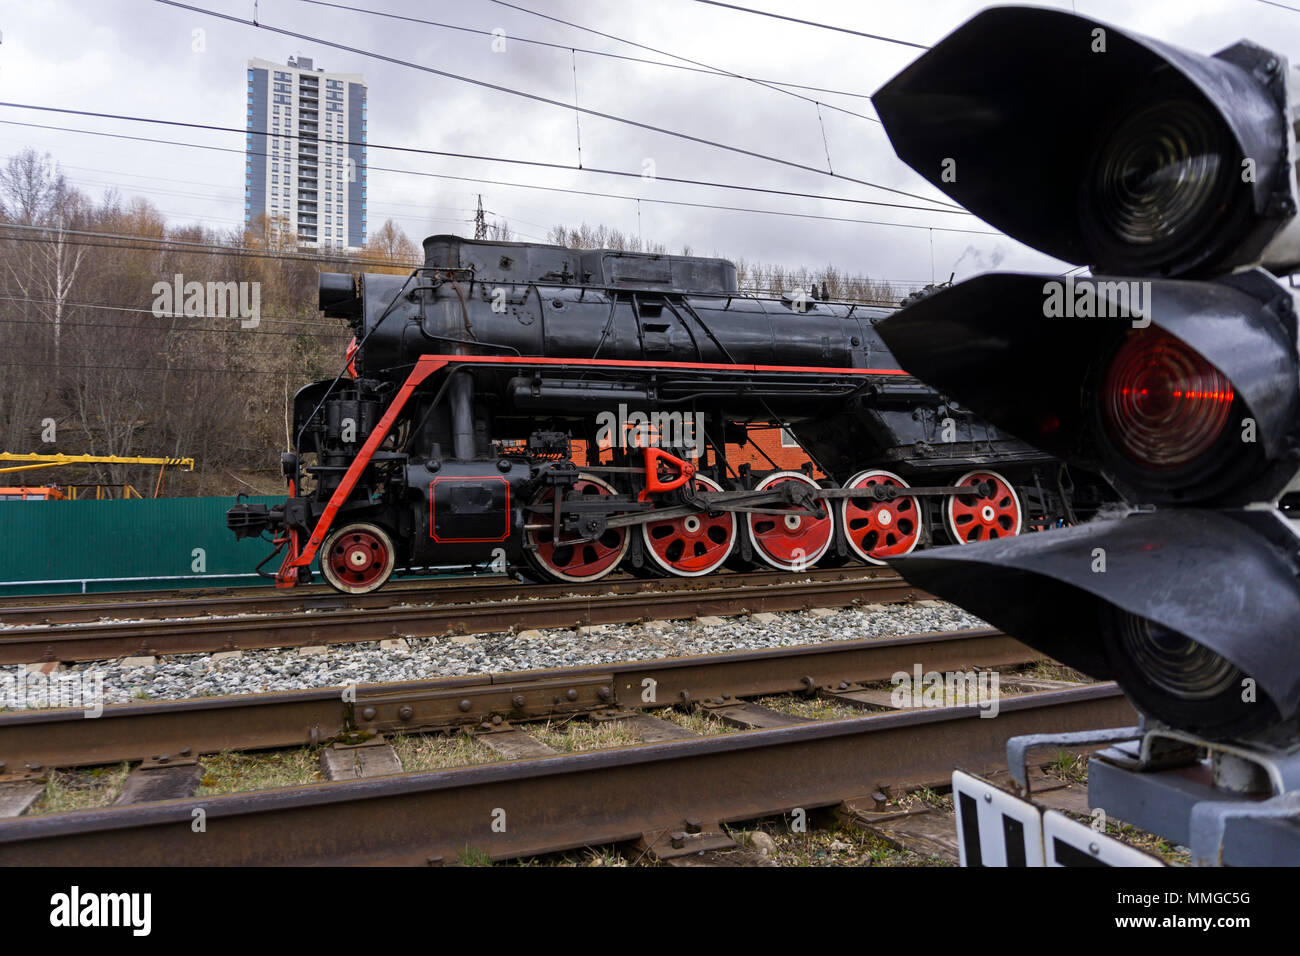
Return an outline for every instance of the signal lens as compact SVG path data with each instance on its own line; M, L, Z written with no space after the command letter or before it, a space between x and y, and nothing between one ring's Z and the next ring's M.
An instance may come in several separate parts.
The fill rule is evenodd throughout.
M1159 689L1184 700L1205 700L1217 697L1235 686L1240 686L1242 672L1221 656L1181 634L1149 620L1125 613L1120 623L1120 643L1144 677Z
M1131 462L1145 469L1176 469L1193 463L1210 449L1226 430L1235 397L1231 383L1223 374L1183 342L1154 327L1131 332L1113 358L1105 376L1101 400L1101 416L1106 433L1116 448Z
M1226 228L1223 221L1229 197L1235 185L1232 173L1236 148L1218 116L1191 99L1166 97L1134 110L1117 124L1095 152L1081 197L1081 213L1094 261L1111 271L1167 266L1185 251L1214 241L1212 232Z

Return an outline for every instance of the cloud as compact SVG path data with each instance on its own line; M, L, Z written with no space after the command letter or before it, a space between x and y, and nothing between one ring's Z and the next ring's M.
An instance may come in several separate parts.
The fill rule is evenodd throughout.
M899 198L861 185L591 116L575 121L572 111L341 50L139 0L51 1L8 11L0 63L9 100L243 127L246 60L255 56L278 61L301 53L329 71L364 73L369 88L369 142L576 165L580 124L583 167L639 172L648 157L661 175L886 201ZM371 166L609 193L624 199L592 197L371 170L368 220L373 229L391 217L416 241L433 232L468 231L476 198L527 238L541 238L552 224L603 223L668 245L792 266L828 264L882 278L929 281L932 271L1002 268L1061 269L1058 263L1006 238L942 232L940 227L987 228L971 217L670 184L569 170L392 152L371 147ZM583 106L824 169L827 147L836 173L926 195L940 195L897 159L879 124L837 112L829 104L873 116L870 100L833 93L803 92L824 104L820 122L815 104L741 80L569 52L582 47L650 59L672 58L492 4L444 0L384 0L383 10L482 30L505 29L506 53L494 53L486 36L285 0L261 0L258 21L572 104ZM520 0L553 15L749 77L869 94L914 58L914 50L678 0L649 4L594 5L584 0ZM29 146L52 153L95 196L108 184L150 199L177 225L199 221L221 229L242 224L242 155L0 125L0 155ZM1209 53L1240 38L1240 0L1094 0L1088 13ZM929 44L984 7L983 0L938 0L925 6L824 0L807 17ZM241 149L244 137L0 109L0 119L92 128ZM790 211L872 221L859 224L637 202L636 197ZM1264 42L1295 29L1297 15L1256 4L1248 31ZM247 18L250 5L234 0L198 0L222 12ZM205 30L204 52L193 52L193 30ZM523 36L558 44L559 49L522 43Z

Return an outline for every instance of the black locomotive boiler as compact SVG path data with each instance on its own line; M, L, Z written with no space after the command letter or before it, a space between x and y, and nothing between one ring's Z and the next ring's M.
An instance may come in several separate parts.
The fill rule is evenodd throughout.
M739 292L734 265L726 260L434 237L425 240L425 265L406 276L321 274L319 304L326 317L348 320L355 334L345 374L301 388L294 401L294 449L281 457L290 497L275 507L240 502L227 513L227 524L239 536L270 534L284 554L276 584L287 587L308 579L316 555L326 581L343 592L362 593L382 586L395 572L453 565L489 565L551 580L591 582L622 566L634 572L698 577L731 566L793 570L850 560L872 563L931 544L1001 538L1074 520L1097 505L1093 479L1074 481L1059 462L991 426L902 371L873 327L895 310L824 301L804 292L771 297ZM811 459L803 470L759 470L727 461L755 428L787 428Z

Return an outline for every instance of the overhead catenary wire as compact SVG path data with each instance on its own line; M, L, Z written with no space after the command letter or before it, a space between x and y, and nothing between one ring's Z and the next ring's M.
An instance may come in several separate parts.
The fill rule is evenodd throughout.
M921 50L927 50L931 47L919 43L819 22L807 20L776 13L713 0L696 0L701 3L740 12L757 15L860 37Z
M815 99L775 85L766 81L747 76L674 53L589 27L504 0L489 0L489 2L536 17L554 22L585 32L663 56L668 56L693 66L706 69L731 78L753 83L776 92L795 97L809 103L819 103ZM827 104L833 108L852 116L879 124L878 118Z
M571 50L588 55L728 78L746 79L714 68L697 67L681 63L675 63L580 47L512 34L508 38L509 42L516 42L561 50ZM439 28L496 38L496 34L489 30L467 27L413 16L318 0L301 0L314 5L426 25ZM872 94L833 89L765 78L756 78L761 82L775 86L870 100Z
M1296 7L1281 3L1274 0L1259 0L1257 1L1266 5L1294 12L1300 13L1300 7Z
M368 170L394 172L425 177L602 198L745 213L842 222L885 227L920 229L933 229L946 232L981 235L1001 235L995 231L966 229L844 217L823 216L814 214L733 206L723 204L641 197L516 182L367 165ZM122 138L246 155L252 155L275 158L275 154L146 137L136 137L99 131L35 124L25 124L0 119L0 123L11 123L69 132ZM828 197L761 188L724 186L723 188L749 189L758 192L851 202L927 212L970 214L964 210L932 209L921 207L835 197ZM0 106L9 106L69 113L168 125L191 126L200 125L177 121L109 114L87 114L83 111L0 102ZM252 135L269 136L274 134L253 133L231 127L215 127L204 124L202 128ZM406 147L387 147L370 145L374 148L411 149ZM593 171L566 166L561 168L576 171ZM615 173L642 178L644 174ZM658 176L666 181L687 182ZM291 134L280 138L298 138Z
M843 174L830 173L817 167L737 146L590 108L574 106L552 98L448 71L307 34L173 0L153 0L161 4L325 46L518 97L568 110L576 110L586 115L653 132L736 154L857 184L918 200L932 202L940 206L954 206L918 194Z
M973 215L967 210L953 206L930 207L800 191L661 175L657 171L652 179L661 182L872 206L967 216ZM340 144L442 157L536 167L553 170L619 177L646 181L645 171L617 170L532 160L340 140ZM193 124L188 122L1 101L0 106L99 118L184 127L284 139L299 139L297 134L279 134L206 124ZM272 153L70 127L28 123L12 120L0 120L7 124L138 141L273 158ZM515 186L545 190L554 188L446 175L366 164L368 170L445 178L458 178L466 181ZM604 194L573 190L564 191L599 196Z

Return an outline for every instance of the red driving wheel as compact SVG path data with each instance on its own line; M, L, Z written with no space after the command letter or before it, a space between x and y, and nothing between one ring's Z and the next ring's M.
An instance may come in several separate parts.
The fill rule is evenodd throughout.
M363 594L376 590L390 578L395 562L395 552L391 538L386 531L371 523L355 523L344 526L331 534L320 548L320 568L327 582L338 591L354 594Z
M734 512L724 512L714 517L705 511L680 517L656 522L652 521L642 525L643 542L648 556L656 566L672 575L690 577L705 575L719 568L730 554L735 544L737 524ZM710 491L723 491L722 486L713 479L697 474L693 479L694 487Z
M558 540L551 530L552 514L548 511L525 510L526 525L546 527L527 531L525 554L538 571L554 580L572 582L586 582L599 579L614 570L625 555L630 541L627 528L608 529L596 540L565 540L563 532ZM566 500L577 495L615 495L615 489L602 480L588 474L580 474L572 487L565 491ZM554 500L555 488L547 488L534 499L533 506L547 504Z
M914 496L900 496L891 499L847 498L841 500L840 515L846 539L852 551L862 560L868 563L882 565L886 563L885 558L907 554L917 547L922 535L922 517L918 501ZM865 470L850 478L844 488L857 489L884 486L908 487L907 481L886 470Z
M958 544L1009 537L1020 534L1023 526L1023 510L1017 493L1010 483L996 471L976 471L965 473L952 484L959 486L976 486L982 483L993 485L993 494L985 496L976 491L966 495L955 495L948 500L945 510L948 531Z
M802 571L812 566L825 554L833 540L834 521L828 508L820 519L811 508L798 507L793 514L746 513L746 518L757 558L770 566L781 570ZM767 476L755 486L755 490L762 490L790 482L799 482L817 490L821 486L800 472L780 471Z

